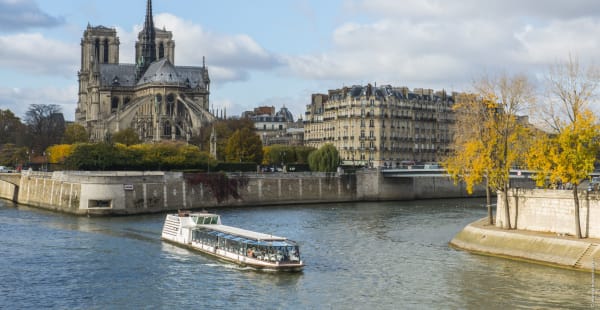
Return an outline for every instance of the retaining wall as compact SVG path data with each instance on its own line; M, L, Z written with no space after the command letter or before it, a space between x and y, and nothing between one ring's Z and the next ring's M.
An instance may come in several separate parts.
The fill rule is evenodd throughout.
M513 189L508 192L510 222L512 227L521 230L556 233L555 234L575 235L575 212L573 191L569 190L553 190L535 189L531 190ZM581 232L584 237L600 238L600 192L578 191ZM499 196L497 205L496 220L496 227L508 228L508 219L503 199Z
M229 199L219 202L207 187L201 184L193 186L188 183L182 173L174 172L81 172L77 171L45 173L26 171L21 176L19 185L15 186L4 181L0 181L0 197L31 206L77 214L112 215L150 213L182 209L194 209L221 206L244 206L282 204L348 202L353 201L402 200L468 197L463 186L456 186L449 178L442 175L435 177L428 176L408 177L384 177L380 171L373 169L361 171L354 175L306 173L244 174L248 179L247 185L237 189L242 199ZM485 195L483 190L479 190L475 196Z

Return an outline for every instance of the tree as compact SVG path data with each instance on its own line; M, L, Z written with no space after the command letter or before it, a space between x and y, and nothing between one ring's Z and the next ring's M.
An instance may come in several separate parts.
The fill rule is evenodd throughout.
M334 145L327 143L317 150L312 152L308 157L309 166L312 171L329 172L335 172L339 164L339 153Z
M131 128L128 128L117 132L112 135L112 142L116 143L120 143L125 145L127 146L141 143L141 141L138 134L135 130Z
M8 110L0 110L0 145L7 144L7 143L19 145L24 141L23 136L24 131L25 127L21 122L19 118L14 115L12 111Z
M228 140L225 150L225 157L227 161L244 162L250 162L261 163L263 154L262 143L258 135L248 128L243 128L235 131Z
M27 161L27 147L19 147L14 144L8 143L0 146L0 165L9 166L15 166L16 169L19 164L22 164Z
M456 181L464 181L468 192L472 193L474 185L485 183L488 209L488 222L493 225L490 190L499 192L505 203L507 218L507 229L511 227L507 193L510 186L510 168L519 163L527 148L528 132L525 125L520 122L517 114L525 108L527 104L533 102L533 89L527 78L522 75L512 76L503 75L492 79L485 77L474 84L475 93L462 96L454 107L456 114L456 127L454 139L454 153L442 163L452 178Z
M82 125L73 123L74 124L68 124L65 128L65 130L62 142L65 144L86 143L89 142L89 136L86 130Z
M596 97L598 85L600 81L600 75L597 67L582 68L576 59L570 57L567 62L557 64L551 67L547 76L546 99L545 105L538 107L537 111L541 113L542 118L554 136L539 138L531 150L528 159L529 167L537 172L535 177L538 184L543 184L547 178L550 182L570 183L572 187L574 206L574 226L577 238L582 238L580 220L578 186L594 169L594 163L598 154L598 128L597 120L589 108L590 102Z
M30 143L29 147L37 153L40 154L50 145L57 144L62 140L65 128L65 122L59 106L54 104L44 105L46 104L31 104L25 115L25 122L28 128L28 133L30 136Z
M69 144L59 144L51 146L46 149L46 153L48 157L48 162L52 164L64 163L64 162L73 152L75 145Z
M213 124L217 138L217 159L225 159L225 151L229 138L238 130L246 128L252 131L255 131L254 123L250 120L245 118L239 119L232 118L225 120L218 120ZM201 128L199 136L191 138L191 143L198 145L202 151L210 151L210 138L213 126Z

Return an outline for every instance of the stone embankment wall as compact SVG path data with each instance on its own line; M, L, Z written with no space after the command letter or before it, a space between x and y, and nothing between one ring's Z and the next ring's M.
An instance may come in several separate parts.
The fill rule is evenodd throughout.
M600 255L600 245L597 240L600 236L600 193L583 191L578 192L581 231L584 239L575 238L575 209L573 192L568 190L520 189L516 188L508 192L508 209L504 202L504 194L499 194L497 202L496 219L495 225L489 225L485 219L469 224L451 240L450 244L458 248L482 254L504 257L581 270L599 270L594 267L594 263ZM508 215L512 229L508 229Z
M193 186L186 181L182 173L172 172L67 172L39 173L23 172L19 186L0 181L0 198L9 199L21 204L76 214L110 215L152 213L172 210L224 206L239 206L281 204L356 201L356 177L348 175L330 176L323 174L260 174L248 175L248 184L243 188L238 189L242 199L236 200L230 197L227 201L218 202L207 187L201 184Z
M49 173L23 172L17 187L4 181L0 181L0 198L8 199L19 203L54 210L83 215L88 214L103 215L135 214L161 212L182 209L194 209L221 206L244 206L284 204L392 200L403 200L468 197L463 186L456 186L447 176L385 177L379 170L361 170L356 175L286 173L264 174L244 174L248 179L247 185L238 189L241 199L230 198L219 203L209 189L201 184L193 186L186 181L182 173L170 172L58 172ZM480 188L474 195L479 196L486 194Z
M518 189L512 189L508 194L510 222L512 228L530 231L569 235L575 235L574 199L572 190L554 190L534 189L530 190ZM584 237L600 238L600 192L579 191L580 218L581 232ZM499 195L497 204L496 227L508 228L508 219L504 200Z
M486 255L510 258L560 267L584 270L593 270L593 259L600 254L600 248L595 245L591 239L579 239L551 234L536 233L519 230L513 230L503 229L487 224L487 219L483 219L468 225L450 241L450 245L468 251Z

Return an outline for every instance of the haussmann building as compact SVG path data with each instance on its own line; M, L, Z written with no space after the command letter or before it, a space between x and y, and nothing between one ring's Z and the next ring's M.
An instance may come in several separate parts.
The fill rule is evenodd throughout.
M337 149L344 165L376 167L396 167L418 163L437 163L450 154L453 136L454 115L452 111L455 97L443 91L434 92L430 89L415 89L411 91L405 87L393 87L388 85L378 87L370 85L355 86L332 90L325 94L313 94L305 113L304 128L304 145L318 148L327 143L333 144Z

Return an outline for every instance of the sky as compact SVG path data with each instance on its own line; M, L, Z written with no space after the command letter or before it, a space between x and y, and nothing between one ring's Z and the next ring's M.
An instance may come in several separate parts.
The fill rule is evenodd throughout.
M288 107L296 119L303 115L313 93L322 93L345 86L373 84L452 91L468 91L474 80L485 75L524 73L539 82L552 65L574 56L582 63L597 63L600 56L600 6L596 0L453 0L228 0L210 1L188 0L153 0L154 26L172 31L175 42L175 65L201 66L204 55L211 79L210 103L213 109L226 109L229 117L260 106ZM0 109L9 109L22 118L30 104L59 104L67 120L73 120L77 102L78 85L77 74L81 60L80 41L87 24L115 27L120 40L120 63L133 63L135 38L144 23L146 0L0 0Z

